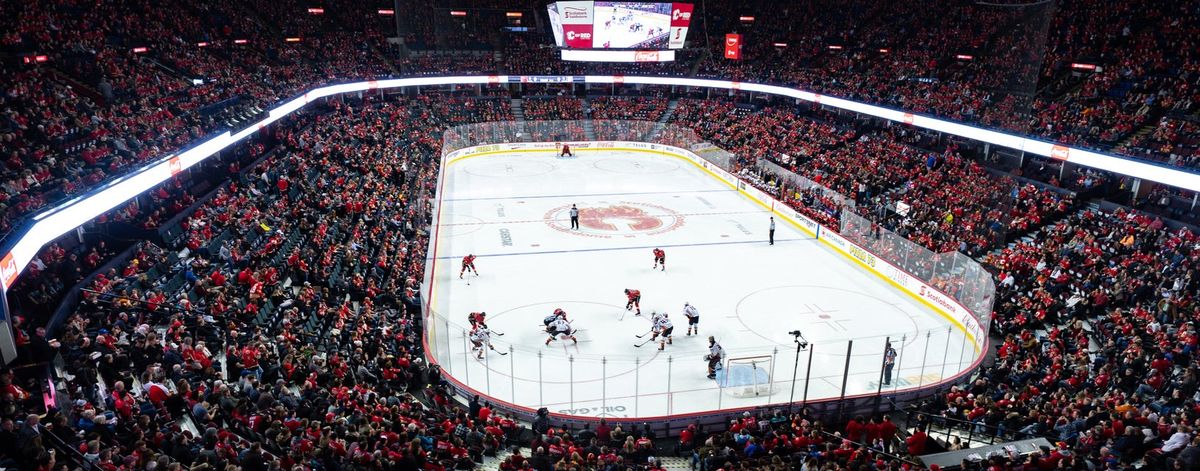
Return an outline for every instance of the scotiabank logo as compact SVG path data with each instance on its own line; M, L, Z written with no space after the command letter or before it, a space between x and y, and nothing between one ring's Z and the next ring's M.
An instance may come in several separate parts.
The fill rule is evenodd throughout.
M692 14L690 11L682 11L679 9L674 9L672 16L672 20L682 20L689 21Z
M1065 161L1068 160L1070 152L1070 148L1064 146L1058 145L1054 145L1051 150L1050 157L1057 160L1061 160Z
M575 7L564 7L563 12L563 18L568 19L589 19L589 10L585 8Z
M582 40L592 40L592 34L587 32L580 32L568 31L566 34L567 39L572 41L577 39Z
M932 302L942 308L945 312L950 313L957 312L958 310L953 304L945 299L941 294L930 288L924 285L920 286L920 296Z
M659 62L659 55L657 51L636 51L634 57L634 62Z

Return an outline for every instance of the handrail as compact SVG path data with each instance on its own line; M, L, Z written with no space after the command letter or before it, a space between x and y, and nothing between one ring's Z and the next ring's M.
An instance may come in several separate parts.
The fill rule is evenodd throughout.
M922 467L924 465L897 455L892 454L874 447L874 446L845 438L835 434L822 430L814 430L817 432L828 437L845 442L870 450L875 453L880 454L913 466Z
M958 430L966 429L968 445L976 436L975 428L980 427L992 433L978 433L978 436L987 437L989 446L995 444L996 440L1009 441L1002 433L999 426L980 422L973 422L944 415L931 413L920 410L918 405L914 404L907 410L908 414L906 421L906 427L910 425L914 414L929 417L932 422L950 423L959 426ZM1057 441L1058 437L1021 432L1017 430L1003 431L1014 439L1018 439L1022 434L1031 438L1045 438L1052 441ZM946 432L937 434L946 436L946 441L949 442L951 435L951 428L946 426ZM927 430L930 437L935 435Z

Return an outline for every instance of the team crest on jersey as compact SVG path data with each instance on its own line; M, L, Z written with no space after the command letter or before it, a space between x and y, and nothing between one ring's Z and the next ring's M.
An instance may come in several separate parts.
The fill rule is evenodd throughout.
M605 238L651 236L675 230L684 224L684 217L673 210L655 204L627 202L601 203L595 206L580 207L579 230L571 230L569 214L570 204L554 208L547 212L545 219L550 226L557 230L585 236Z

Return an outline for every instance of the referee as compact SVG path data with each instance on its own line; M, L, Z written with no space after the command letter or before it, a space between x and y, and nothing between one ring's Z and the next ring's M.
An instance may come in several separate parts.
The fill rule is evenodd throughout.
M572 204L570 211L571 229L575 230L579 229L579 211L575 204Z
M774 245L774 238L776 226L773 216L770 217L769 234L769 245Z

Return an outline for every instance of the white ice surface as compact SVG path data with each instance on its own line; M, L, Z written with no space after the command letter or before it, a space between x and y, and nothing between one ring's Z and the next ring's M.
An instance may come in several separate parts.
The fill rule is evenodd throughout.
M977 354L949 321L787 223L777 220L776 245L767 245L768 210L686 161L653 154L628 152L584 153L577 159L555 159L549 152L472 157L448 166L442 190L431 307L436 315L428 321L430 350L447 375L496 400L573 415L627 417L651 417L788 402L791 395L793 367L800 360L794 400L803 398L807 363L813 354L807 394L808 401L840 397L849 341L854 340L845 395L873 394L878 390L885 339L891 338L900 355L893 382L884 391L927 385L969 367ZM773 389L770 395L737 399L705 376L708 335L715 335L730 357L771 356ZM509 356L490 351L483 361L476 360L465 339L468 312L487 311L495 347ZM668 311L675 325L674 343L662 351L634 336L648 331L650 311ZM577 330L578 345L556 341L545 347L541 319L562 307ZM687 322L680 309L688 301L701 311L700 336L686 336ZM625 287L642 290L642 317L625 311ZM480 276L459 280L460 259L474 253ZM586 225L581 231L570 231L566 210L577 203ZM792 330L801 330L813 346L796 357ZM651 270L654 246L667 252L667 271Z

